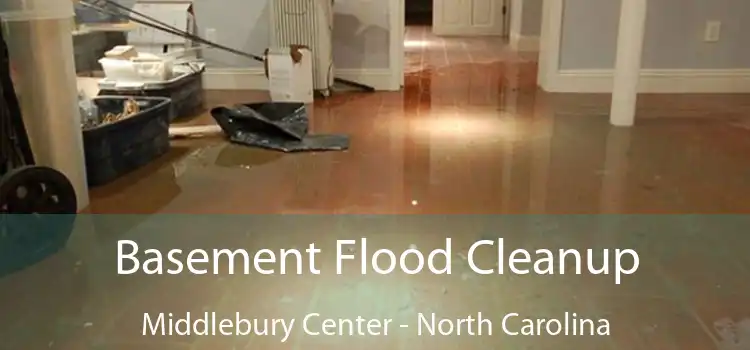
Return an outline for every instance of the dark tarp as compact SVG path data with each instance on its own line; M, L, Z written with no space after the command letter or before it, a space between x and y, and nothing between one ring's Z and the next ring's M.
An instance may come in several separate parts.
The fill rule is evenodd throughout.
M270 102L268 103L242 104L231 107L218 107L211 110L211 115L229 138L230 142L250 146L287 152L334 151L345 150L349 149L349 137L345 135L308 135L309 119L305 105L300 103L282 103Z

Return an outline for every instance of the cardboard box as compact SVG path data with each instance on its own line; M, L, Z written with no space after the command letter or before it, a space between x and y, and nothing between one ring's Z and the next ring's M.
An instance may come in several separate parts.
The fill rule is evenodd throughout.
M291 47L279 48L273 48L266 50L265 56L265 66L266 74L269 79L269 90L272 101L277 102L287 102L312 103L314 99L313 86L312 59L312 54L310 50L304 46L298 45L292 45Z
M194 8L192 1L139 1L134 5L133 10L153 18L159 21L186 32L195 35L197 31ZM136 29L128 32L128 44L134 46L138 52L157 54L173 53L193 48L197 44L191 40L153 28L139 24ZM190 55L195 56L197 51L189 51Z

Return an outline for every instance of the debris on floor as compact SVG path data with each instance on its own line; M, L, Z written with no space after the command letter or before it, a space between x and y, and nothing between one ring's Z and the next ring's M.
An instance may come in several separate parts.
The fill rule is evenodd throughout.
M237 105L231 108L219 107L211 110L212 116L232 143L285 152L340 151L349 149L349 137L345 135L308 135L309 119L305 105L300 103L276 103L261 103Z
M119 113L107 113L100 118L86 118L82 126L83 129L88 129L100 126L117 122L131 117L139 113L140 113L140 107L138 103L135 99L130 98L125 101L123 106L123 110Z
M646 333L651 333L655 332L658 326L659 325L654 324L654 325L645 326L643 329L643 332Z

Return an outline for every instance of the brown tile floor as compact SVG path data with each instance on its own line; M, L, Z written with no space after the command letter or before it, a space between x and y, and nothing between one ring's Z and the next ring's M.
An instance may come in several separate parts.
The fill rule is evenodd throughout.
M638 216L627 219L605 216L402 216L398 217L310 216L214 217L196 216L124 216L81 219L67 250L23 272L0 279L0 349L440 349L477 348L507 349L750 350L750 269L748 223L744 217L698 216ZM615 130L607 124L607 95L553 95L535 90L535 57L511 52L502 39L442 39L431 36L424 28L410 28L407 34L407 74L404 92L367 94L347 93L314 104L312 132L351 134L352 146L348 152L285 155L230 145L218 138L175 142L172 152L161 160L110 185L92 191L92 213L299 214L749 214L750 98L746 95L647 95L640 98L636 128ZM250 250L302 247L312 242L327 248L335 239L369 237L371 246L405 250L411 244L432 249L450 235L454 239L453 275L363 276L352 271L336 276L332 248L323 249L320 276L115 276L115 239L134 239L145 247L244 247ZM360 315L412 324L411 328L394 327L387 337L317 337L301 335L300 324L286 343L278 337L141 336L143 312L215 312L226 316L240 311L247 317L300 318L313 311L334 318ZM536 248L632 247L641 253L640 269L617 286L603 276L479 276L467 272L466 249L472 241L501 236L508 246ZM560 318L566 311L583 317L610 319L612 336L509 336L501 333L499 318L512 311L531 318ZM415 336L417 312L435 312L450 318L480 312L493 319L494 336ZM208 91L209 106L263 100L263 93ZM477 258L488 267L499 259L489 254ZM202 124L211 120L205 115L185 123Z

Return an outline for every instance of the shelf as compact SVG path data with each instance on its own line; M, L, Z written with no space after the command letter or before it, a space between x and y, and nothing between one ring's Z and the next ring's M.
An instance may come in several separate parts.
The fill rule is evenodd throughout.
M135 30L138 28L138 24L131 22L126 23L119 23L85 24L80 24L77 30L73 31L74 35L78 35L90 33L95 32L125 32Z

